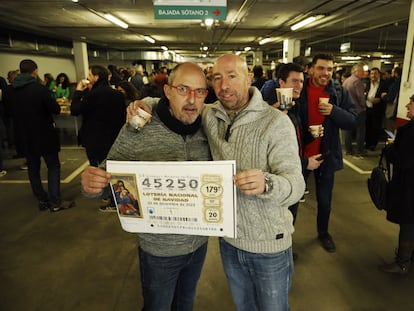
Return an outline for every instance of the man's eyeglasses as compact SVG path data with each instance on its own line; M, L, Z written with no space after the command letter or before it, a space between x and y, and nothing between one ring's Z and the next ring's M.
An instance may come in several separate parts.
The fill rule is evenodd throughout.
M183 85L171 85L171 89L172 88L176 89L177 93L182 96L187 96L191 94L192 93L194 93L195 97L200 98L207 96L208 92L208 90L204 88L200 88L192 89L190 87Z

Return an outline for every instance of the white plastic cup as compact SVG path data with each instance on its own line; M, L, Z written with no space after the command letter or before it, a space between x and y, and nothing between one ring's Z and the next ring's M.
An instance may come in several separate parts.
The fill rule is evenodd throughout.
M128 123L132 129L136 131L140 131L150 119L151 118L151 114L148 113L144 110L138 107L136 115L132 118L131 119Z
M312 136L315 138L318 138L320 135L320 129L321 125L310 125L309 128L310 131Z
M284 110L288 110L292 108L293 92L293 88L276 88L276 93L279 104L280 104L279 109Z

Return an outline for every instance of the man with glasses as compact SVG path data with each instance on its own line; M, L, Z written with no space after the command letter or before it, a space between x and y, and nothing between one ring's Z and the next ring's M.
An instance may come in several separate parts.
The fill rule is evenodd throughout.
M107 159L116 160L141 161L204 161L211 160L207 139L201 127L201 114L207 94L205 77L202 70L198 65L191 63L183 63L174 68L169 77L168 85L164 85L165 96L153 108L152 121L139 131L130 131L125 125L121 130L119 135L109 153ZM144 300L143 310L148 311L171 310L192 310L197 284L206 255L208 237L187 235L169 234L149 234L139 233L139 257L141 276L141 282ZM101 197L110 179L110 175L102 169L90 166L82 174L82 184L83 190L89 197Z

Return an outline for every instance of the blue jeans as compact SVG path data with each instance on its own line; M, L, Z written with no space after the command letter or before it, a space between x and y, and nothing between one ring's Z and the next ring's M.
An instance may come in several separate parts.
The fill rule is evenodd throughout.
M47 167L48 177L48 194L44 189L41 180L40 172L41 160L40 156L36 156L28 155L26 157L28 168L28 174L33 194L34 194L39 201L50 201L52 205L59 205L61 201L60 184L60 164L58 152L50 154L44 155L42 156L45 162Z
M227 277L234 302L238 311L285 311L290 310L288 302L288 296L291 285L294 272L292 253L292 248L276 253L252 253L244 251L234 247L220 237L220 249L224 270Z
M142 289L143 293L144 303L143 311L192 311L193 307L197 283L198 282L205 259L207 250L207 242L194 252L189 254L179 256L167 257L163 257L153 256L139 248L139 253Z

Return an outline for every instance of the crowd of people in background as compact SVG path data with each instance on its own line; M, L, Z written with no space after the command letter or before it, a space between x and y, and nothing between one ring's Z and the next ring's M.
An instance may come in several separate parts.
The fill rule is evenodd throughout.
M365 68L363 64L356 64L350 68L334 68L332 75L332 82L336 89L343 88L349 92L358 111L357 126L355 130L343 130L342 143L344 144L345 154L361 160L369 151L375 151L379 142L386 139L384 128L394 132L394 124L396 116L399 91L401 80L402 68L398 67L381 72L379 68L374 67L369 69ZM122 101L126 108L131 102L147 97L162 97L164 85L168 84L168 77L171 69L163 66L149 74L141 63L130 67L118 67L114 65L102 67L108 80L105 84L123 93ZM8 173L3 168L4 151L5 147L16 149L13 158L24 158L20 148L16 142L12 117L5 100L7 89L20 72L16 69L8 72L7 79L1 78L0 117L0 178ZM249 72L253 86L260 90L265 101L271 104L277 102L274 89L279 86L279 78L277 74L283 63L279 63L271 70L266 70L260 65L256 65L249 68ZM72 83L66 73L62 72L55 77L50 73L45 73L42 80L37 76L37 81L44 84L58 104L70 103L76 93L76 83ZM208 94L205 100L206 105L213 103L218 100L212 86L212 65L203 69L206 78ZM294 58L293 63L302 69L304 80L308 77L312 63L310 59L302 56ZM28 170L27 162L20 164L20 169ZM72 114L77 115L82 114L78 109L73 109ZM106 157L106 152L97 158L101 161ZM81 144L82 129L78 139ZM356 141L356 150L354 150L353 141ZM93 88L93 82L88 88ZM111 137L117 137L115 132ZM113 205L108 207L113 210ZM120 126L116 126L117 132ZM304 197L300 200L304 202Z
M352 66L343 68L335 68L332 78L333 83L338 89L343 87L349 91L354 102L357 106L358 114L358 124L356 129L349 131L343 131L342 140L346 154L356 159L362 159L366 156L368 151L375 151L379 142L387 139L384 129L394 132L394 125L397 113L397 107L402 71L402 67L396 67L381 71L381 69L376 67L369 68L364 63L358 63ZM257 87L262 93L265 100L272 103L276 102L276 96L274 89L279 87L277 73L283 63L278 63L273 70L265 72L262 66L258 65L254 66L251 71L252 79L252 85ZM309 59L305 57L296 57L292 62L302 67L306 79L311 63ZM356 148L353 147L353 142L356 142ZM348 78L352 79L347 82Z

